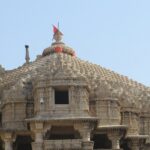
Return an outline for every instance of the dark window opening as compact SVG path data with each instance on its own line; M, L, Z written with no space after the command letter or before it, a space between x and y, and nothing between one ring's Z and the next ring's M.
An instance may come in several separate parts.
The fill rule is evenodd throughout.
M51 134L49 137L49 139L57 140L58 139L75 139L75 138L74 134Z
M30 136L24 136L18 135L20 136L17 136L16 140L13 145L13 149L16 150L32 150L31 144L32 142L32 140Z
M69 97L68 90L63 91L59 90L55 90L55 104L69 104Z
M93 137L94 145L94 149L99 149L101 148L106 149L111 149L112 148L112 144L110 140L108 138L106 134L95 134Z
M74 129L72 126L52 126L51 130L48 130L45 135L44 139L49 140L57 140L62 139L60 140L65 139L78 139L80 138L78 134Z

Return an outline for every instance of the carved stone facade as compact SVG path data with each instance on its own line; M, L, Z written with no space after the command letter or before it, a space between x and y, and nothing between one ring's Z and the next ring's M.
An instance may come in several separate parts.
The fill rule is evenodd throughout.
M0 150L73 150L91 150L95 149L126 150L150 150L150 88L131 80L126 77L113 72L102 67L82 60L76 57L73 49L65 45L61 40L62 33L58 30L54 34L54 38L56 41L49 47L44 50L42 55L37 58L34 62L29 62L29 51L28 54L28 60L24 65L16 69L9 71L5 70L0 65Z

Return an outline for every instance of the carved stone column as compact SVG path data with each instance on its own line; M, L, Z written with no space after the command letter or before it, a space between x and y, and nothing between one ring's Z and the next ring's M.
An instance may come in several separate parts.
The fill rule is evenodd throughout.
M110 126L103 126L99 127L99 131L102 133L106 133L108 137L111 141L112 143L112 149L115 150L120 150L120 142L121 136L122 138L125 133L127 128L127 126L121 125L112 125Z
M90 125L88 123L84 123L82 128L80 129L80 133L82 137L83 141L90 141L90 137L91 131Z
M83 150L93 150L93 145L95 144L91 141L90 140L91 136L91 132L93 129L93 127L90 123L86 122L85 123L77 124L74 125L75 129L77 129L79 132L82 138L83 142L82 141L82 146Z
M32 150L43 150L43 123L41 122L37 122L31 125L31 130L33 131L35 138L35 142L32 143Z
M5 146L5 150L13 150L13 144L12 146L13 141L12 137L12 133L4 133L3 137L2 138L4 142Z
M13 150L12 145L12 141L7 139L8 140L4 140L5 144L5 150Z
M112 143L112 149L119 150L120 149L120 145L119 140L120 142L120 136L116 134L112 133L110 134L108 134L108 136Z

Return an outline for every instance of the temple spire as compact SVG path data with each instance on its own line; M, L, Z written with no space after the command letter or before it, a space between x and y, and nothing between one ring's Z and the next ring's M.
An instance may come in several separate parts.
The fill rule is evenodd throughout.
M58 27L57 27L53 25L53 31L54 35L53 33L53 39L57 42L61 42L63 34L59 29L59 25L58 23Z
M29 53L29 46L27 45L25 45L26 53L25 57L26 63L27 64L28 64L30 60Z

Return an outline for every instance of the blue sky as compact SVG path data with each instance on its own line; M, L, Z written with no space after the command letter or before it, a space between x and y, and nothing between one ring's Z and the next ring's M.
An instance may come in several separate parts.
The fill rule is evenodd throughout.
M36 55L41 54L44 48L50 46L52 37L52 24L56 24L59 20L60 29L64 34L64 42L76 50L77 56L81 58L115 71L148 86L150 85L150 71L149 67L150 61L150 0L41 0L0 0L0 64L7 69L13 69L22 65L25 61L25 50L24 45L29 43L30 49L30 55L32 62L36 57Z

